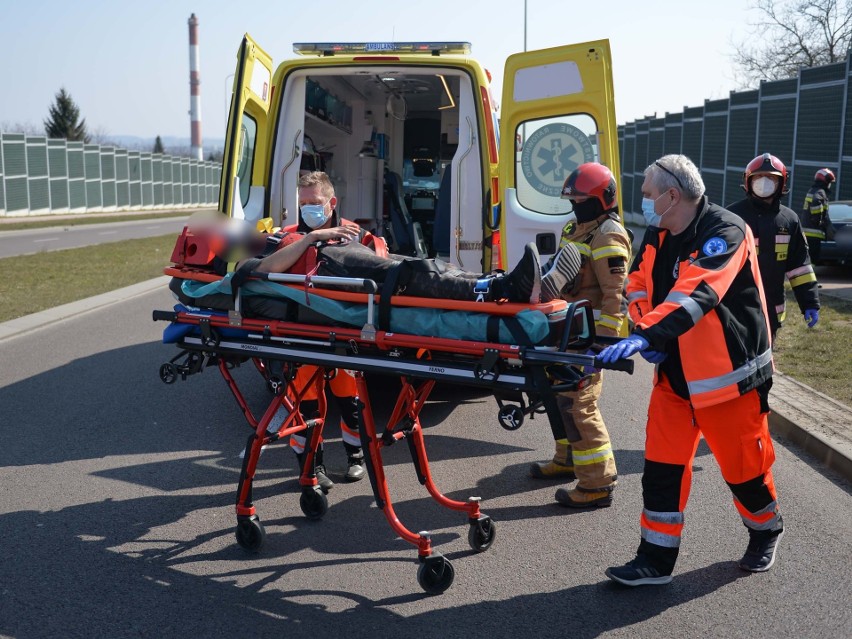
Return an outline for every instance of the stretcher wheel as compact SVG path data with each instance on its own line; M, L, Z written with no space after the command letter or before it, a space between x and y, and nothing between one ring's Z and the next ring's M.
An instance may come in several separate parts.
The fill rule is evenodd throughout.
M238 544L245 550L256 553L260 551L265 542L266 532L257 515L253 515L249 517L239 517L235 533Z
M513 431L519 429L522 425L524 421L524 412L519 406L511 405L506 405L501 407L498 414L498 418L502 427L507 430Z
M436 554L423 558L418 570L417 578L420 585L424 591L430 594L441 594L447 590L453 582L454 578L454 569L450 561L440 554Z
M300 506L302 511L308 519L317 520L322 518L328 510L328 499L321 489L317 486L303 490L300 499Z
M173 384L177 379L178 374L175 366L172 363L169 362L162 364L159 370L159 375L161 380L166 384Z
M492 544L496 534L496 526L492 519L488 516L484 516L479 518L476 522L471 523L468 535L468 542L472 549L478 552L482 552L488 549Z

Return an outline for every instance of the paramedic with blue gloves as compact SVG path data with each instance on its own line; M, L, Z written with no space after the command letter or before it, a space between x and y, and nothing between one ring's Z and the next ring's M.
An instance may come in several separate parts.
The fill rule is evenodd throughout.
M568 175L560 197L571 200L576 219L563 228L559 252L544 266L543 291L570 302L587 299L594 310L596 334L614 337L626 334L626 314L623 308L624 286L631 253L631 240L620 220L615 180L609 168L597 162L581 164ZM574 508L606 507L611 505L617 481L617 468L608 431L598 406L603 386L603 376L600 371L586 366L584 372L590 376L587 383L579 390L558 393L556 398L562 415L567 437L555 440L555 452L551 460L531 464L529 473L533 478L578 480L573 488L561 487L556 491L555 500L562 505ZM576 247L578 257L582 255L582 263L569 263L567 249Z
M635 333L600 352L600 360L610 363L637 353L656 363L655 378L648 409L640 541L636 557L624 565L606 569L607 577L626 586L669 584L678 555L696 448L702 434L715 456L750 539L738 566L744 570L759 573L772 567L783 528L771 467L775 457L768 430L768 396L773 370L767 311L760 291L761 283L753 235L742 218L708 201L699 171L685 155L665 155L644 171L642 210L649 225L628 276L627 295Z

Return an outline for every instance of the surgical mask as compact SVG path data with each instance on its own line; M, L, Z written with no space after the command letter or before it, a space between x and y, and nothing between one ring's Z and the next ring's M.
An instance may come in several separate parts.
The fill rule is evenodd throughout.
M312 229L316 229L322 226L330 218L330 213L326 214L325 205L319 204L305 204L300 207L301 215L303 220L308 227Z
M755 196L762 198L766 198L774 195L777 187L775 181L768 177L764 176L761 176L754 179L751 183L751 189Z
M657 214L655 210L655 202L666 193L664 193L654 199L643 197L641 206L642 212L647 224L651 226L659 227L661 221L662 215L666 214L671 207L671 206L662 214Z

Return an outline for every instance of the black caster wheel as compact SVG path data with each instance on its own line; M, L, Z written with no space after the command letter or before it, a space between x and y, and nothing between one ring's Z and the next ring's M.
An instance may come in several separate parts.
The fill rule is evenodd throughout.
M513 405L505 405L500 408L498 418L502 427L507 430L512 431L516 430L521 427L524 421L524 412L520 407Z
M247 551L255 553L259 552L265 543L266 532L257 515L253 515L248 517L239 517L235 533L237 542L240 546Z
M487 516L482 516L475 522L471 523L468 535L468 542L472 549L478 552L482 552L490 548L496 535L496 525L491 518Z
M421 560L421 564L418 569L417 578L420 585L425 592L436 595L441 594L447 590L453 582L454 578L454 569L449 560L439 554L437 555L432 555Z
M324 492L318 487L304 489L300 497L300 506L303 513L308 519L317 520L322 518L326 513L328 509L328 500Z
M164 363L159 370L159 375L161 380L166 384L173 384L177 379L177 371L175 366L171 363Z

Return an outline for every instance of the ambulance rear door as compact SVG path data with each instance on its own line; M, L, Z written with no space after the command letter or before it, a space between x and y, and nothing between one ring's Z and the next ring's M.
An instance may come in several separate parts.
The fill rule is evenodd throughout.
M238 51L229 118L227 127L220 192L219 210L229 216L255 221L267 216L268 203L267 199L268 183L269 110L273 91L271 57L246 34Z
M526 242L536 242L543 262L558 249L561 231L565 224L574 219L569 201L560 198L563 183L573 169L585 162L598 161L609 167L619 182L620 172L610 49L608 39L516 54L508 58L504 69L500 130L499 176L502 193L500 226L502 263L510 268L520 260Z

